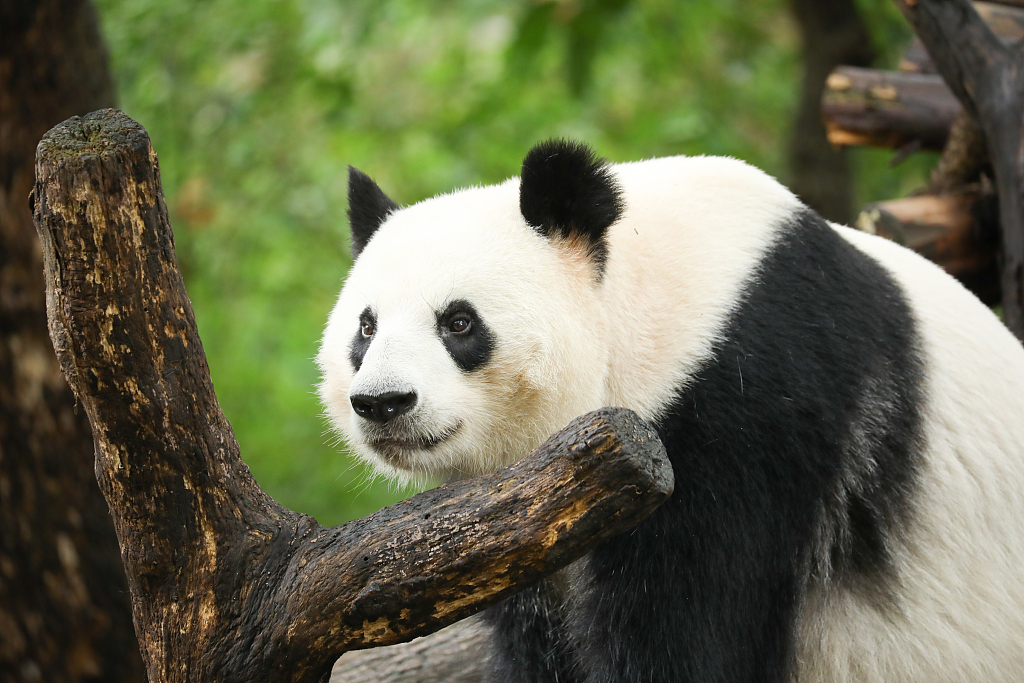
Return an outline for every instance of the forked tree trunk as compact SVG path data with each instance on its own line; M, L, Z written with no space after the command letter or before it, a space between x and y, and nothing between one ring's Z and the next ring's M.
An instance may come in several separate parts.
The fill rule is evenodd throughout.
M670 495L674 480L665 452L653 431L628 410L604 409L580 418L516 465L484 477L448 484L339 527L325 528L308 516L286 510L261 491L238 456L238 446L216 400L190 305L178 271L154 153L144 129L119 112L108 110L70 119L46 134L37 151L34 215L43 248L50 331L63 371L94 428L99 485L107 499L121 545L138 632L150 681L321 681L343 651L403 642L453 623L563 567L603 541L638 524Z
M106 505L95 483L92 436L86 419L62 376L47 333L41 254L27 200L34 181L35 146L48 129L68 117L113 104L113 88L93 8L87 0L0 0L0 682L9 683L110 681L129 683L144 680L116 538Z

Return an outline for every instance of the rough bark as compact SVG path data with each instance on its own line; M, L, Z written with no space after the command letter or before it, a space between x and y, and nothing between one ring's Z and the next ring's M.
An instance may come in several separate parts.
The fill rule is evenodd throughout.
M1017 2L1003 0L999 2L973 2L974 7L985 22L1001 41L1008 44L1017 42L1024 39L1024 0ZM900 71L919 73L938 73L930 55L919 37L915 36L900 62Z
M999 205L1001 233L1000 269L1004 322L1019 339L1024 340L1024 129L1024 49L1019 44L1005 45L989 28L967 0L895 0L926 46L943 78L968 112L976 118L986 140L994 172Z
M799 27L803 46L802 54L803 76L799 106L790 145L790 186L806 203L828 219L845 223L850 220L852 209L851 180L849 166L843 151L835 149L827 140L820 112L820 104L826 78L833 69L841 64L868 66L875 57L867 30L858 13L853 0L791 0L791 7Z
M331 683L482 683L486 680L489 651L489 629L475 616L408 643L368 650L350 652L342 656L332 670Z
M47 333L41 254L27 201L34 179L33 159L37 142L50 127L72 115L111 105L115 97L92 5L83 0L0 0L0 680L16 682L142 681L144 672L133 630L126 583L110 516L94 479L92 438L84 413L76 411L74 397L63 379Z
M900 149L912 144L921 149L942 150L946 144L951 126L963 107L938 75L894 72L843 66L836 69L829 75L821 102L821 114L825 122L829 142L835 145L862 145Z
M938 162L931 172L927 191L933 194L945 194L957 192L966 185L980 183L984 171L991 175L990 163L983 135L972 115L961 109L951 125L948 139Z
M654 432L629 411L608 408L580 418L517 464L489 476L448 484L340 527L325 528L310 517L284 509L261 491L238 456L238 444L216 401L194 319L178 270L154 152L143 128L119 112L108 110L68 120L45 135L37 151L34 217L43 248L50 332L64 373L91 422L96 443L97 476L112 513L128 578L136 625L150 681L323 681L342 652L406 641L460 620L561 568L605 540L634 526L666 499L672 490L672 470Z

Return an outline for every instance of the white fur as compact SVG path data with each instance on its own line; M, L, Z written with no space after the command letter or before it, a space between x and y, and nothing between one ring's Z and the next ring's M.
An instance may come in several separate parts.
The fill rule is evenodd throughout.
M348 396L366 390L414 389L420 399L411 417L421 434L459 425L458 433L437 447L413 453L406 467L413 474L456 476L494 470L537 446L537 434L550 435L581 412L601 406L603 374L592 369L603 365L604 346L598 338L566 332L586 329L588 319L597 315L592 294L579 280L585 276L528 227L518 211L518 184L513 180L497 186L471 189L435 198L396 213L376 233L355 263L328 323L319 357L324 379L320 390L332 421L357 452L390 476L401 477L405 474L382 461L363 439L363 426L351 410ZM466 374L459 370L435 333L435 312L459 297L472 302L498 341L492 360L478 372ZM358 315L369 304L377 311L378 324L374 339L358 373L353 374L347 353L358 327ZM578 396L572 408L552 397Z

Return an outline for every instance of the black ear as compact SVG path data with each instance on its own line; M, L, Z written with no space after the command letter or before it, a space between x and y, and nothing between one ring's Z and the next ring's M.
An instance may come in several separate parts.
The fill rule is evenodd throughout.
M522 214L529 225L546 237L582 238L587 244L600 272L603 268L607 253L604 237L608 227L618 219L623 207L621 192L609 168L608 162L597 157L589 147L581 143L565 140L554 139L541 143L532 148L523 161L520 191L520 206Z
M349 165L348 194L348 214L351 232L351 250L353 258L357 257L375 232L389 215L400 208L398 204L391 200L370 177Z

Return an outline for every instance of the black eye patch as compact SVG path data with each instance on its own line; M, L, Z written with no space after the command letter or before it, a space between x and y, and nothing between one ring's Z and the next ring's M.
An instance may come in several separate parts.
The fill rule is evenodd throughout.
M490 359L494 348L493 336L476 310L467 300L456 300L449 303L444 310L436 314L438 334L450 355L458 367L465 372L471 372L480 368Z
M355 334L350 350L349 359L355 371L359 370L363 359L369 347L373 337L372 330L376 329L376 317L368 305L362 312L359 317L360 324ZM363 332L368 328L372 333L368 336Z

